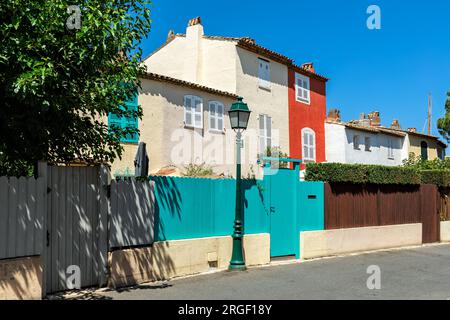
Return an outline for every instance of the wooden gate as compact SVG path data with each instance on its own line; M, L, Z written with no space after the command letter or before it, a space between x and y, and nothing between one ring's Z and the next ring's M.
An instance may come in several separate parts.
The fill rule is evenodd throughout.
M79 267L81 287L97 286L104 284L106 276L107 234L107 194L106 190L107 180L104 167L58 167L54 166L47 169L48 190L46 244L45 289L47 293L51 293L68 290L66 279Z
M436 186L434 185L422 185L420 190L421 192L421 210L422 216L423 238L423 243L434 243L440 241L440 195Z

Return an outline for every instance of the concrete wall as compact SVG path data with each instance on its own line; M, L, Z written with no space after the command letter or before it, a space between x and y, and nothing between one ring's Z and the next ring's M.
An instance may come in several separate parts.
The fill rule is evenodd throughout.
M422 224L410 224L408 225L402 225L375 227L320 231L300 232L300 249L301 259L310 259L344 254L361 252L381 249L385 249L408 246L418 245L422 244Z
M227 269L231 259L232 247L232 237L214 237L209 238L173 241L157 242L151 247L144 248L114 251L109 254L109 262L111 274L109 287L119 287L160 280L167 280L172 278L202 273L214 270L222 270ZM270 234L259 234L257 235L245 235L244 240L244 249L247 266L256 266L270 263Z
M450 221L443 221L445 222L441 222L440 229L440 236L441 242L450 242Z
M404 138L380 133L374 133L347 128L343 125L339 124L326 123L326 136L327 146L326 150L327 156L327 162L332 162L354 164L384 165L389 166L400 166L403 162L403 152ZM388 158L388 140L392 140L394 145L394 159ZM353 139L355 135L359 135L360 150L355 150L353 144ZM365 137L369 137L371 141L371 151L365 151Z
M331 163L346 163L346 157L345 146L347 145L347 141L345 129L342 125L338 124L329 123L325 123L325 128L326 162Z
M177 37L170 42L170 43L159 50L145 60L144 63L146 65L149 72L157 73L179 79L192 82L193 79L186 75L187 60L183 58L192 55L186 51L187 38L183 37Z
M28 257L22 258L4 260L0 260L0 300L34 300L41 299L42 295L42 279L43 271L42 262L40 257Z

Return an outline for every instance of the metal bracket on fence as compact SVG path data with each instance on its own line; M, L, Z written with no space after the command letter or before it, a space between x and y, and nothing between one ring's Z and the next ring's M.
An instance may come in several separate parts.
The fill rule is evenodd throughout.
M303 164L303 160L299 159L288 158L284 158L266 157L262 157L259 161L258 159L258 163L262 163L266 168L270 167L272 162L279 162L277 163L284 162L293 163L293 168L296 169L302 162Z

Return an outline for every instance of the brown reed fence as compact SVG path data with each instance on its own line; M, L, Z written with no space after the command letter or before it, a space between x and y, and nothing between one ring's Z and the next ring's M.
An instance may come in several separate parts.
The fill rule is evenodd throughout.
M423 243L432 243L440 241L440 232L441 198L438 188L434 185L422 185L418 186L402 185L362 185L346 183L325 183L325 230L336 229L366 227L418 223L423 223Z

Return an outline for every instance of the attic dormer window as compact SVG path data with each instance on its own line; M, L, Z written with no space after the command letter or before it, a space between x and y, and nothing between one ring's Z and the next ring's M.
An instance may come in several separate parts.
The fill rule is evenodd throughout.
M266 60L260 58L258 59L259 67L258 75L259 79L259 85L261 88L268 89L270 90L271 86L270 77L270 62Z

